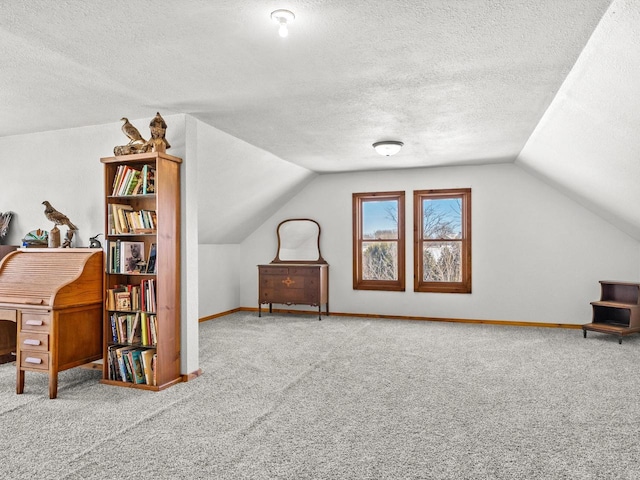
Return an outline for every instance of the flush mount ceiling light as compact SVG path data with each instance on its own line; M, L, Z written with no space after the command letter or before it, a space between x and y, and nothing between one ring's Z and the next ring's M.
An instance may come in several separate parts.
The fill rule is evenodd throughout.
M288 30L287 25L295 20L295 15L291 11L283 9L272 11L271 16L272 20L279 24L279 30L278 30L280 37L288 37Z
M403 145L403 142L397 141L382 141L372 144L377 153L384 156L390 156L395 154L399 152Z

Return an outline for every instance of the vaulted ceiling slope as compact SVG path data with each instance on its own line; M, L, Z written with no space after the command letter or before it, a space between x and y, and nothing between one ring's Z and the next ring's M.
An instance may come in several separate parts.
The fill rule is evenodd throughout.
M104 2L31 0L4 2L0 16L0 99L3 111L0 120L0 136L115 122L121 117L148 118L158 110L165 115L188 113L212 126L287 161L318 173L514 161L584 48L611 0L302 0L281 2L248 0L111 0ZM269 12L278 8L289 8L297 15L287 39L280 38ZM375 155L370 144L381 139L398 139L406 142L402 153L386 158Z
M532 171L636 239L640 240L640 150L640 3L633 0L615 0L607 12L572 70L518 158L516 163ZM567 228L571 228L571 219L567 219Z

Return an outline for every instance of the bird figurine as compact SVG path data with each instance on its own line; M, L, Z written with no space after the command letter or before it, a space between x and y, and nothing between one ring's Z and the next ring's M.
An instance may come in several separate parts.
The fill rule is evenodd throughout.
M136 143L146 143L146 141L141 135L136 127L130 123L126 117L120 118L124 123L121 128L123 132L130 140L129 145Z
M71 222L67 216L58 211L47 201L43 201L42 204L45 205L45 209L44 213L47 219L54 223L56 226L61 225L65 225L71 230L78 230L78 228Z

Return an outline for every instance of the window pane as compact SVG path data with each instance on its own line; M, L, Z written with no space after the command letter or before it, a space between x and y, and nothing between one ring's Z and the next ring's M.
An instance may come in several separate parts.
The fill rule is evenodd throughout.
M458 282L462 281L461 261L461 242L425 242L423 245L423 281L428 282Z
M398 266L397 262L398 254L397 242L362 242L362 276L363 280L398 280Z
M423 239L458 239L462 238L461 198L450 198L448 199L423 199L422 207L423 211Z
M378 201L366 201L362 203L363 226L363 239L398 239L398 204L397 200L382 200Z

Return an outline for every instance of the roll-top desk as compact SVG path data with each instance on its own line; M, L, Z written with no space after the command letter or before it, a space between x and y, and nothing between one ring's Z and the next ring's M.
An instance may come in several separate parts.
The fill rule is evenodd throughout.
M5 319L0 310L0 364L11 362L15 359L16 343L16 325L15 321L12 317ZM0 260L9 253L16 250L18 247L14 246L0 245Z
M0 263L0 319L16 322L17 330L16 366L17 370L16 393L23 394L26 371L49 374L49 398L57 398L58 372L94 361L102 358L102 322L103 306L102 299L103 253L101 249L78 248L50 249L30 248L18 250L7 255Z
M321 320L322 305L326 305L326 315L329 316L328 287L328 265L321 255L319 246L320 230L319 224L313 220L307 219L289 219L280 223L277 228L278 242L278 252L274 260L269 264L258 265L259 294L258 307L259 317L262 312L261 304L269 304L269 310L271 314L273 303L291 305L304 305L317 306L319 319Z

